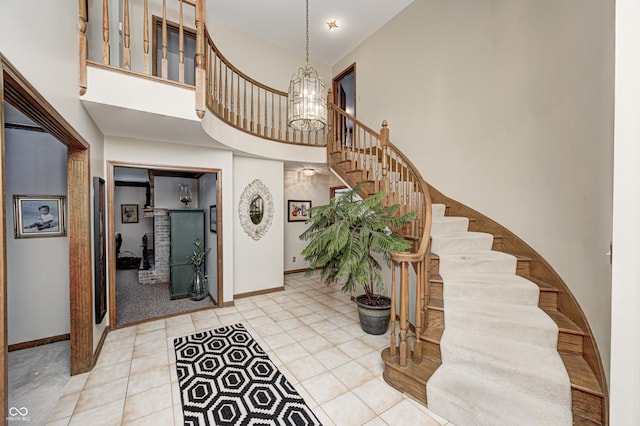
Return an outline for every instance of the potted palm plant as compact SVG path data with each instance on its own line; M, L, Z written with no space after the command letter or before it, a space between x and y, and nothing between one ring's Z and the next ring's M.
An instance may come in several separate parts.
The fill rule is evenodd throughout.
M389 229L398 229L415 217L415 211L399 215L400 205L384 206L383 201L386 192L379 192L365 199L360 198L358 194L364 182L360 183L341 196L335 197L326 205L310 208L310 217L306 222L309 226L299 237L309 243L300 254L310 263L307 274L312 274L315 269L321 269L320 278L327 286L343 281L342 292L356 294L358 287L365 293L356 297L361 326L366 333L373 334L384 334L388 328L391 299L379 293L384 290L381 265L376 258L376 254L380 254L386 264L390 265L390 253L406 251L412 244Z

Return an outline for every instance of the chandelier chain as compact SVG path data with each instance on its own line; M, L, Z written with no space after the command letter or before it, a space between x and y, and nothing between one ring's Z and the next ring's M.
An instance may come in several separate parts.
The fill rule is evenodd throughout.
M306 0L306 60L307 66L309 63L309 0Z

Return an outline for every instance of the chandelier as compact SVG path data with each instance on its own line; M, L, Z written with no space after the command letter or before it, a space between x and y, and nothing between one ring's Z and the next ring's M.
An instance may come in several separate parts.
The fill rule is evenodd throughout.
M305 66L300 68L296 74L293 74L290 82L288 94L288 125L296 130L309 131L319 130L325 127L327 114L326 99L326 87L324 82L315 69L309 65L309 1L306 0L306 61Z

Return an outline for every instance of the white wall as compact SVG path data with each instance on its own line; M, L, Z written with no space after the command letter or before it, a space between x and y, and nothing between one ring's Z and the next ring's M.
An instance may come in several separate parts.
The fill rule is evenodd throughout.
M124 186L117 186L115 189L114 199L115 215L115 232L120 232L123 239L119 255L129 257L133 255L124 252L128 251L137 257L142 258L142 237L147 233L153 233L153 217L145 217L143 209L146 197L146 188L142 187ZM138 206L138 223L123 223L122 220L121 208L122 204L134 204Z
M640 367L637 362L640 351L640 290L637 286L640 282L640 220L640 167L640 129L638 115L640 108L640 59L638 52L640 48L640 3L630 0L617 0L616 5L616 85L615 152L613 234L613 271L611 336L612 344L610 389L610 425L635 425L640 417Z
M520 236L549 261L568 284L589 319L606 367L609 363L610 329L610 263L606 254L611 237L613 97L614 2L571 0L549 1L530 0L438 1L416 1L332 68L335 74L356 61L357 117L376 130L384 118L389 121L390 139L416 164L426 180L448 195L489 216Z
M283 162L240 157L234 157L234 177L233 218L235 287L234 294L243 294L256 291L282 287L283 283L283 224L284 199L283 192ZM256 241L246 234L240 222L238 211L238 207L241 196L247 186L256 179L261 180L269 190L274 202L274 216L270 227L262 238Z
M284 271L290 271L308 268L309 262L305 261L300 253L306 246L308 242L303 241L299 239L299 235L304 232L308 226L303 222L288 222L288 214L287 210L288 200L311 200L313 206L325 205L329 203L330 195L330 187L344 185L332 174L317 174L311 177L304 176L301 171L295 170L285 170L284 175L284 184L285 210L283 215L284 233ZM296 259L295 263L293 260L294 256Z
M205 233L206 247L212 249L207 257L206 270L208 277L208 290L211 296L217 301L217 293L218 283L217 278L218 268L217 263L218 253L217 246L218 232L211 232L210 227L210 206L217 205L217 181L215 173L207 173L198 180L198 184L200 197L200 208L205 211Z
M6 129L5 133L6 189L6 236L8 332L8 344L15 344L70 333L69 280L69 241L67 236L57 237L14 239L13 195L67 195L67 148L47 133Z
M204 168L220 169L222 208L222 229L223 271L223 301L233 301L234 287L234 263L233 216L235 211L233 197L233 164L231 152L199 147L195 147L113 137L108 137L105 142L105 157L106 161L123 162L144 165L182 167L186 169L197 167Z

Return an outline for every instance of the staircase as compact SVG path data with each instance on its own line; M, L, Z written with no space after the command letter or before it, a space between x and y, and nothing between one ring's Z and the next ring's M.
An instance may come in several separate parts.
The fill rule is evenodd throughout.
M415 242L413 252L395 256L392 289L395 298L390 346L381 353L385 364L384 378L388 383L422 401L433 411L456 424L563 424L596 425L608 424L606 384L597 349L584 315L563 281L538 254L511 232L475 211L443 195L428 185L424 195L415 195L420 189L410 162L400 155L389 141L386 122L378 135L332 106L334 116L329 128L327 144L328 164L350 187L365 179L364 197L380 190L390 191L386 202L406 205L405 211L416 208L406 200L418 199L425 204L418 212L423 221L396 232ZM416 271L416 294L408 293L409 265ZM344 128L353 128L361 146L344 136ZM415 303L418 314L412 324L408 320L408 306ZM423 233L428 232L426 258L420 259L420 250L425 247ZM400 282L396 283L396 266L400 267Z

